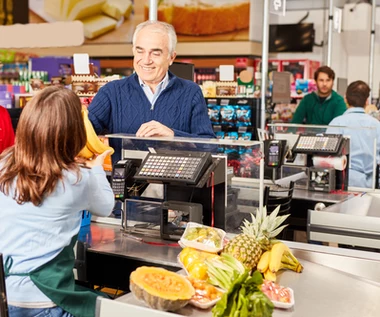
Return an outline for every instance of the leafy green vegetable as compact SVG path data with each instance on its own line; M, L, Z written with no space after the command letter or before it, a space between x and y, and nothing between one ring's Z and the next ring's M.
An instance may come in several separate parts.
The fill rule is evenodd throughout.
M229 290L235 280L242 274L248 272L242 264L241 262L240 262L230 255L226 254L222 254L221 259L215 259L206 260L206 264L208 268L209 282L210 283L221 288L226 291Z
M213 313L213 317L268 317L272 316L274 306L267 296L259 289L263 281L261 274L256 270L251 277L247 271L233 281L231 286L218 302L212 311Z
M209 282L214 285L218 286L226 291L222 296L213 309L213 317L268 317L272 316L273 310L273 305L266 295L261 291L260 287L263 282L262 274L258 271L249 276L249 270L245 269L242 263L230 255L223 253L220 259L216 259L206 260L206 264L208 268Z

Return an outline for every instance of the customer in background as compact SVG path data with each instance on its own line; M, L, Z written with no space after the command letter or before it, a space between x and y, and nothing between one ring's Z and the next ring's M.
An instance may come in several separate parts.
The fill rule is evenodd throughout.
M10 116L8 112L4 107L0 106L0 154L7 148L13 145L14 143L14 133Z
M27 105L22 112L17 129L17 140L14 147L7 149L0 157L0 251L3 255L6 278L6 287L10 317L40 316L73 316L80 317L95 316L95 304L97 295L88 289L76 290L73 272L75 258L73 248L80 229L83 210L88 210L95 215L106 216L110 214L114 204L114 196L101 166L108 151L91 161L79 163L76 157L86 143L86 134L81 112L81 102L72 90L49 86L37 94Z
M350 153L351 167L349 171L349 186L365 188L371 188L373 180L374 139L377 138L377 156L376 161L380 164L380 121L365 113L365 109L368 104L370 89L368 85L362 81L356 81L348 85L345 98L349 107L344 114L336 118L330 122L330 126L341 126L341 128L331 127L327 128L327 133L340 134L350 136Z
M173 27L167 23L156 21L146 21L137 26L133 36L134 74L124 79L111 82L101 88L89 106L89 118L98 134L105 130L110 133L126 133L135 134L140 137L161 136L204 137L215 137L208 115L207 108L201 89L193 82L186 80L177 77L168 70L176 56L175 50L177 38ZM114 161L120 160L120 142L111 139L109 144L115 148Z
M328 125L334 118L343 114L347 108L343 98L333 90L335 75L334 71L329 66L322 66L315 71L314 77L317 87L317 91L310 93L304 97L298 106L292 120L292 123L301 124Z

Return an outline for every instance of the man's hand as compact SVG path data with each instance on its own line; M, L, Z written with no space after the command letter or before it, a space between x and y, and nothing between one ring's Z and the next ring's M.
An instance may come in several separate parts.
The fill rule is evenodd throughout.
M169 128L166 126L156 121L152 120L152 121L142 124L136 134L137 137L142 137L161 136L174 136L174 131Z

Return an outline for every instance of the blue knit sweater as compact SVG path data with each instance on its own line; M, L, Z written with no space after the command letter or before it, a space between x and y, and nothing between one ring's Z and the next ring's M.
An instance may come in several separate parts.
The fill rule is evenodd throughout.
M139 83L137 74L134 74L124 79L111 82L101 88L89 106L89 118L93 125L96 132L99 133L105 130L110 133L124 133L135 134L142 124L154 120L160 122L174 131L175 136L186 137L205 137L214 138L215 136L208 116L206 103L199 87L193 82L179 78L169 72L169 83L159 96L155 103L153 111L151 105L142 88ZM110 140L110 145L115 147L115 155L113 155L113 161L119 160L121 151L120 146L120 142L115 142L115 140Z

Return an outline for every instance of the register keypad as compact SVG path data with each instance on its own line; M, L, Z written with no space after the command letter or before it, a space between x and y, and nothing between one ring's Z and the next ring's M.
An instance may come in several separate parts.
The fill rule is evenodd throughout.
M149 155L134 177L137 179L155 180L166 181L164 180L173 181L178 181L188 183L196 183L196 181L204 164L205 157L201 156L191 156L171 155L149 154Z
M156 177L161 177L165 175L165 177L177 179L191 179L199 164L201 160L200 158L176 157L154 156L156 157L149 157L144 167L140 172L140 175Z
M296 145L295 150L297 152L317 152L334 153L338 151L340 144L342 140L342 135L326 135L322 136L310 135L301 135Z

